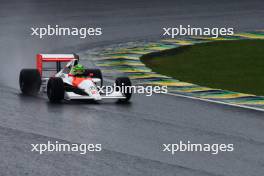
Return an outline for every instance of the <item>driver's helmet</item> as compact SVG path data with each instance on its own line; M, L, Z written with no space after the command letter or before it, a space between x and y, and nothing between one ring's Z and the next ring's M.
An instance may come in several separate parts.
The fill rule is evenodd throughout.
M80 75L84 74L85 70L85 67L83 65L79 64L78 64L74 66L73 69L73 73L76 75Z

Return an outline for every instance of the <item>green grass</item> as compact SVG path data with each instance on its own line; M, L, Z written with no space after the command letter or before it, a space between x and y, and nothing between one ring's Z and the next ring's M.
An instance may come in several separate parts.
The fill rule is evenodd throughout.
M141 60L155 72L170 76L182 81L193 83L213 88L218 88L245 93L249 93L259 95L264 95L264 40L238 40L236 41L221 41L198 44L190 46L183 46L178 48L156 53L153 53L142 56Z

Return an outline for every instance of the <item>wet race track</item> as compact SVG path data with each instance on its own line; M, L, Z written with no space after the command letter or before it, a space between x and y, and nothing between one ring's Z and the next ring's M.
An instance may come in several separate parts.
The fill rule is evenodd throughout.
M159 38L162 34L162 27L167 25L188 24L205 26L209 27L221 25L233 27L237 30L254 30L264 28L262 23L264 2L258 1L221 1L212 3L211 1L150 1L78 1L36 1L30 0L13 2L1 0L0 11L0 54L1 58L0 71L0 175L53 175L115 175L119 176L130 175L177 175L196 176L213 175L240 176L259 176L264 174L264 113L260 112L166 95L156 95L149 97L142 95L135 95L130 103L121 105L109 100L98 103L74 102L67 102L58 105L50 104L46 96L26 97L21 95L18 86L18 77L20 69L27 67L34 67L35 62L34 58L36 53L64 53L79 52L91 48L145 39ZM76 37L53 37L42 39L31 36L30 27L57 24L65 26L85 26L102 27L104 32L102 36L83 39ZM43 143L49 141L58 141L64 143L102 143L102 152L91 152L84 155L77 153L45 153L41 155L31 151L31 144ZM232 143L236 149L232 152L222 152L216 155L204 152L179 152L173 155L167 152L163 152L162 144L176 143L180 140L196 143Z

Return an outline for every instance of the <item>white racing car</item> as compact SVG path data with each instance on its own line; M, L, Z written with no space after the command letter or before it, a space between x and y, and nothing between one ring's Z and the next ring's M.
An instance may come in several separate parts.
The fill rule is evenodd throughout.
M132 93L126 88L131 86L131 82L129 78L125 77L117 78L114 85L111 93L106 94L103 90L103 79L101 71L98 69L85 69L85 72L81 75L75 76L70 73L72 68L78 64L79 60L79 56L75 54L37 54L37 69L22 69L20 73L19 82L20 88L22 93L28 95L33 95L38 93L41 91L46 92L50 102L61 102L62 99L69 100L73 100L90 99L98 101L105 98L116 99L120 102L126 102L130 100ZM50 64L56 63L56 67L43 67L44 63ZM44 76L44 73L53 72L53 76ZM61 65L65 62L64 66Z

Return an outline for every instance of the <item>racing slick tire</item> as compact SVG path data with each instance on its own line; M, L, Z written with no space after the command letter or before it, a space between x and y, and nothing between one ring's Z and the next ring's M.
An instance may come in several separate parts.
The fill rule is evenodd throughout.
M124 103L129 101L132 95L131 89L129 88L132 84L129 78L127 77L120 77L116 79L115 84L117 87L121 87L123 91L124 90L126 91L122 94L125 96L125 99L118 99L118 102Z
M103 78L102 73L100 69L86 69L85 71L85 75L88 76L92 77L93 78L99 78L101 80L100 84L102 85L100 85L102 88L103 84Z
M22 69L20 73L19 80L20 89L23 94L28 95L35 95L39 92L41 85L41 76L38 70L36 69Z
M47 87L47 95L49 99L50 102L53 103L57 103L62 102L60 101L64 99L65 88L64 90L64 84L62 79L57 77L51 77L48 82Z

